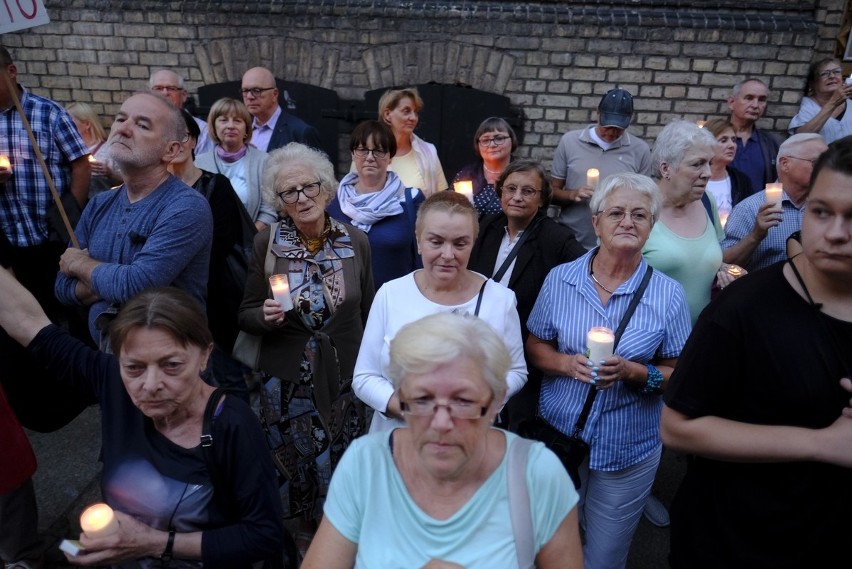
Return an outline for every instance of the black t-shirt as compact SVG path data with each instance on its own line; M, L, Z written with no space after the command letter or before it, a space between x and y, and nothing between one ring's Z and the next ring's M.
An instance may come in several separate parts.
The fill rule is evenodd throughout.
M712 415L746 423L823 428L835 422L851 397L838 383L852 371L852 324L828 317L799 296L784 278L781 262L732 283L701 315L679 359L664 396L667 406L690 417ZM852 531L852 470L817 462L761 463L737 463L690 456L686 475L671 507L671 564L672 568L796 568L829 566L828 561L847 555L847 543Z

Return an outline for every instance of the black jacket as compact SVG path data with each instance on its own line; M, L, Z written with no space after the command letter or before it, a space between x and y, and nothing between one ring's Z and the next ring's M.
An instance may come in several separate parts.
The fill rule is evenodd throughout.
M316 149L321 149L321 142L317 129L309 125L297 117L288 113L283 109L277 121L266 150L268 152L286 145L292 142L298 142Z

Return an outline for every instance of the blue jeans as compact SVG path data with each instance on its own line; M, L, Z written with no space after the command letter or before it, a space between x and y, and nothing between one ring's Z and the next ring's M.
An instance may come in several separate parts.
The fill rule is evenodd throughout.
M579 510L581 526L585 528L584 569L625 569L633 536L641 518L646 500L650 493L663 450L661 444L658 449L639 463L619 471L608 472L588 469L588 460L580 469L581 482Z

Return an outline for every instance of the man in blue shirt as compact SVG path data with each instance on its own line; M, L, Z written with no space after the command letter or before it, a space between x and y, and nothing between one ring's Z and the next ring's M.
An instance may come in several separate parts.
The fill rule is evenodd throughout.
M765 115L769 91L767 85L758 79L749 78L735 84L728 99L728 106L731 111L730 122L734 125L736 137L737 151L731 166L746 174L751 181L754 193L763 190L766 184L776 181L776 156L781 142L773 133L756 128L756 122Z
M175 286L188 292L205 304L212 231L212 215L205 197L169 173L166 168L188 139L186 125L179 111L164 97L156 93L146 92L134 95L122 104L113 124L109 138L110 154L122 173L124 184L115 190L96 195L84 210L76 231L81 249L69 248L62 256L55 286L56 295L64 304L89 306L89 327L92 338L104 348L108 324L119 308L134 295L147 288L163 286Z

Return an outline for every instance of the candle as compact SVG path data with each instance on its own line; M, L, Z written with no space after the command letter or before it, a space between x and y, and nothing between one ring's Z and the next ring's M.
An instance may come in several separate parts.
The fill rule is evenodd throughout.
M592 188L596 188L599 180L600 174L598 169L594 168L588 168L586 175L586 185Z
M81 515L80 520L80 524L83 531L89 538L99 538L108 536L118 531L118 523L113 511L107 504L101 503L97 503L88 507Z
M729 214L725 212L721 212L719 213L720 223L723 229L724 228L726 224Z
M766 203L777 204L781 202L782 198L782 183L768 183L765 187L765 199Z
M599 365L601 360L606 359L613 355L614 343L614 335L611 329L604 327L592 327L587 334L587 345L586 354L588 358L595 365Z
M732 276L734 277L738 277L742 275L742 269L739 267L735 265L729 265L727 269L727 273Z
M850 77L845 80L845 85L852 85L852 74L850 74Z
M88 161L91 163L93 163L97 161L95 157L93 157L95 156L90 154L88 157Z
M696 124L698 127L699 128L704 128L706 121L700 120L696 122Z
M294 307L290 292L288 278L286 274L274 274L269 279L273 297L281 306L285 312L290 310Z
M454 183L454 191L461 194L466 196L473 203L473 190L472 181L468 180L461 180Z
M9 159L6 155L0 155L0 168L7 169L9 169L11 166Z

